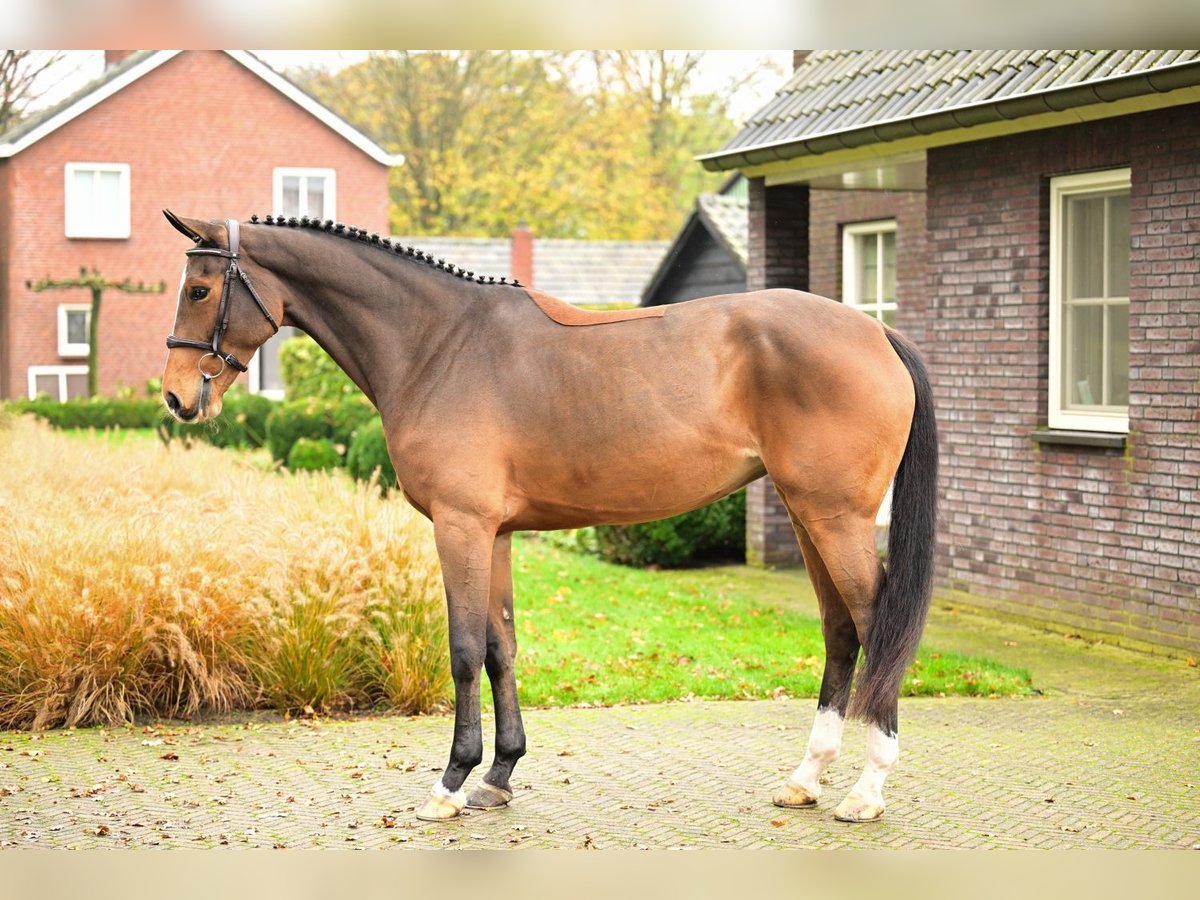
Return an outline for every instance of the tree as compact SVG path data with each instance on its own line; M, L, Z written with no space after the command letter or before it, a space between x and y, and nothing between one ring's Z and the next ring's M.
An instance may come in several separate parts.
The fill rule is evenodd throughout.
M45 73L64 59L65 54L61 52L41 52L26 50L4 50L0 59L0 133L4 132L17 123L26 110L40 97Z
M719 98L698 95L691 87L699 64L698 54L639 53L603 54L494 51L429 52L389 51L333 74L308 70L296 77L308 91L392 151L405 153L406 163L392 172L391 228L394 233L505 235L522 219L541 236L645 239L670 237L699 190L711 189L721 180L695 164L692 156L719 143L733 129Z
M81 268L79 277L55 280L48 278L35 282L27 281L26 287L35 292L58 289L89 288L92 296L89 320L88 373L88 396L93 397L97 395L98 371L98 322L104 290L115 290L125 293L163 293L166 289L165 282L148 286L139 281L136 285L128 278L118 281L107 279L94 269Z

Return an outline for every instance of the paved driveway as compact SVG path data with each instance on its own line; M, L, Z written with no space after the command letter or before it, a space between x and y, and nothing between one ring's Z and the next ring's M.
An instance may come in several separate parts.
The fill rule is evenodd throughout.
M417 822L411 814L445 761L452 722L444 717L285 721L271 715L237 723L0 734L0 845L26 847L169 846L482 847L1200 847L1200 673L1182 661L1160 659L938 610L932 619L926 642L946 649L984 653L1030 668L1046 696L1015 700L915 699L901 701L901 765L889 782L889 811L882 822L854 827L833 821L831 809L853 783L863 759L864 729L853 724L817 810L779 810L769 803L774 788L799 763L815 701L701 702L618 708L531 710L526 715L531 753L517 768L515 801L506 810L471 814L441 826Z

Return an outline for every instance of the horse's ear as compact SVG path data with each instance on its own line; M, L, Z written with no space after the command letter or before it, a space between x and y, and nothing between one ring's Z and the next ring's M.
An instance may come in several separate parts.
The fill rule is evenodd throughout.
M197 243L207 240L213 240L214 223L206 222L201 220L177 216L169 210L164 209L163 213L168 222L178 231Z

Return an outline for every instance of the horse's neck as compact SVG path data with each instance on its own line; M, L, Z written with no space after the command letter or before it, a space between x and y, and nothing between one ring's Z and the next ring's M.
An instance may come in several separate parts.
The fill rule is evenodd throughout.
M348 251L349 261L339 260L338 265L314 265L309 274L293 282L293 299L286 316L315 340L383 412L412 405L413 395L432 374L430 362L437 355L445 356L475 316L477 299L471 283L453 284L442 274L407 261L382 259L377 262Z

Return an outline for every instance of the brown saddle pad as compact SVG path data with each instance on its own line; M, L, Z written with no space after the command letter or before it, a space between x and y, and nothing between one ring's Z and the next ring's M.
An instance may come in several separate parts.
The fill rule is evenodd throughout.
M588 310L580 308L530 287L523 288L533 301L547 316L557 323L566 326L585 326L615 323L637 319L662 317L666 310L666 306L612 310Z

